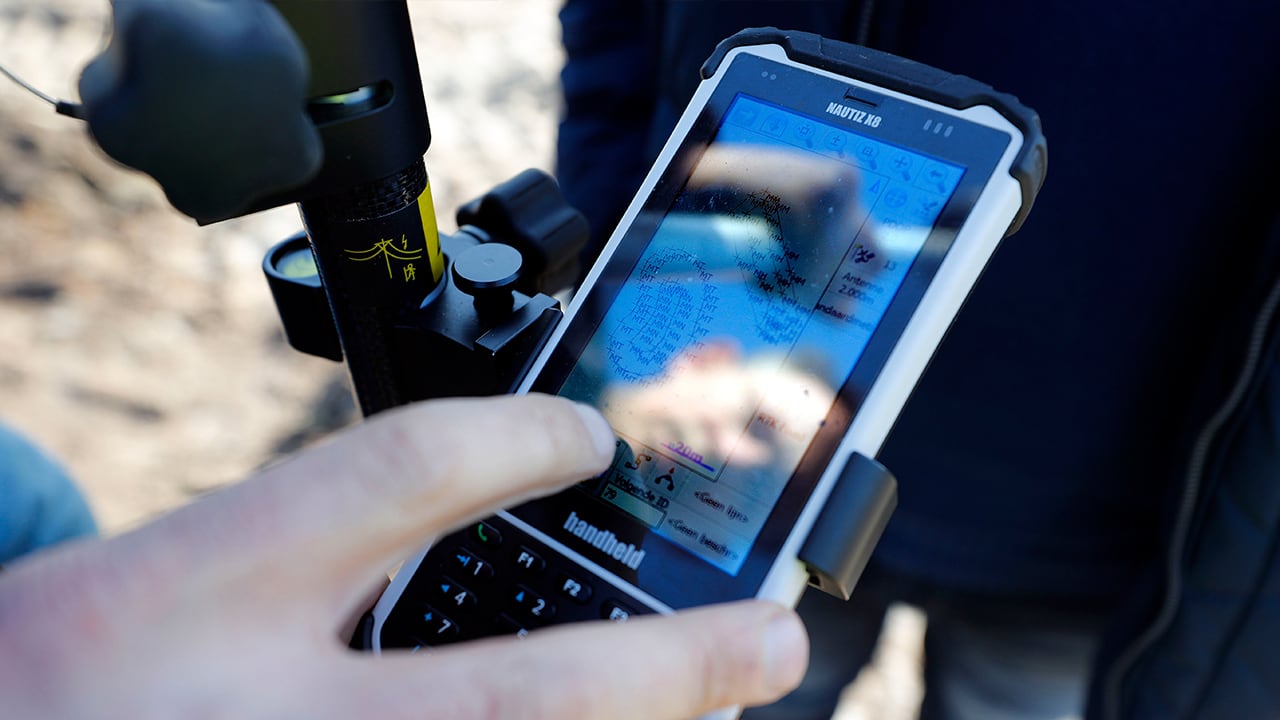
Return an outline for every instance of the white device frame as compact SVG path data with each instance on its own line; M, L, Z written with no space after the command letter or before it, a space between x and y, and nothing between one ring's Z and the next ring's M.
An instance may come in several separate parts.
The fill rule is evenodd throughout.
M1022 205L1021 185L1009 172L1026 139L1018 128L996 110L984 105L958 110L795 61L779 45L757 45L731 49L713 76L701 83L641 187L558 326L517 391L527 392L600 276L601 270L615 251L723 77L739 55L754 55L918 105L941 115L962 119L1007 133L1011 139L904 328L823 475L817 483L755 597L795 606L807 583L807 574L797 555L848 458L855 452L874 458L942 338ZM502 510L498 515L609 583L639 603L660 613L672 613L672 608L536 528ZM380 634L386 619L428 551L429 544L403 565L373 610L372 650L380 652ZM736 710L729 709L715 717L736 717ZM708 565L709 577L720 572Z

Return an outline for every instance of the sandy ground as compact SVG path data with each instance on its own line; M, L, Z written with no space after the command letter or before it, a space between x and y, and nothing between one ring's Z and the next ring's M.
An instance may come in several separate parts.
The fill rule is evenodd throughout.
M276 313L259 267L265 249L300 227L295 209L284 208L202 229L168 207L153 181L112 164L90 143L81 124L62 117L9 82L2 82L0 97L0 417L32 435L65 462L84 487L105 530L118 531L203 491L242 478L300 430L315 424L330 425L342 414L343 375L338 365L298 354L281 343ZM411 3L434 139L427 161L443 229L450 230L455 206L526 167L550 168L558 103L556 72L561 60L552 3L435 0ZM74 98L79 69L104 44L106 0L0 0L0 60L48 94Z
M0 81L0 418L31 436L61 460L81 484L105 532L116 533L201 494L242 478L303 438L351 422L352 413L341 366L294 352L281 341L276 313L259 267L264 250L299 227L296 211L288 207L202 229L168 207L154 182L105 160L78 123L61 116L11 83ZM553 0L416 0L410 2L433 135L427 162L443 231L451 230L453 208L528 166L550 170L559 97L556 73L562 60ZM46 93L73 99L79 70L105 43L108 0L0 0L0 61ZM880 657L852 689L839 718L912 718L919 700L919 643L924 623L915 612L903 607L891 613Z

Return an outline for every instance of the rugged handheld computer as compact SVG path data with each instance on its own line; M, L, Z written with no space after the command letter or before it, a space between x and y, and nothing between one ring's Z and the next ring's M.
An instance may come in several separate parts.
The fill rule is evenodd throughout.
M794 604L810 577L798 554L851 457L874 458L925 366L998 243L1021 224L1044 176L1045 148L1037 117L1015 99L974 81L885 54L803 33L765 29L745 31L722 43L703 68L704 79L642 187L520 389L565 396L600 408L617 433L617 453L609 470L555 495L511 508L437 541L405 564L373 611L371 648L418 648L502 633L522 634L549 623L630 616L756 596Z

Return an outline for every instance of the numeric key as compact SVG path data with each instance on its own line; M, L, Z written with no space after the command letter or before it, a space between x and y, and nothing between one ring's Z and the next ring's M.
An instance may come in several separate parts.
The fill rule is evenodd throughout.
M524 585L519 585L513 598L517 616L536 622L548 622L556 615L556 606Z

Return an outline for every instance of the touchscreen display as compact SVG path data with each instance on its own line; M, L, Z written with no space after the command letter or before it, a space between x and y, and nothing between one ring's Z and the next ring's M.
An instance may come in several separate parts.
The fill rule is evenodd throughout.
M903 282L967 168L743 94L737 94L674 201L565 376L558 394L599 407L620 437L613 467L580 489L633 518L654 533L730 575L737 575L770 513ZM590 532L596 528L570 514L564 530ZM639 559L644 551L623 544L622 560Z

